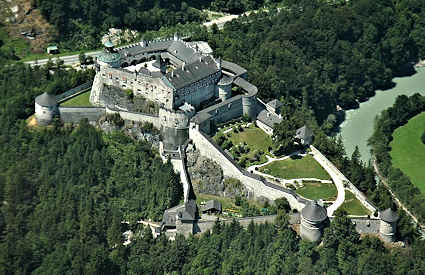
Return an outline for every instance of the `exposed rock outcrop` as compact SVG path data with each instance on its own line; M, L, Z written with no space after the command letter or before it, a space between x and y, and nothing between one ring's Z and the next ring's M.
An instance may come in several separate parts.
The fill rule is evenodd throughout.
M217 163L212 160L200 155L198 151L190 144L186 151L188 172L192 182L195 193L200 193L228 197L234 197L238 196L245 197L248 195L248 191L240 181L232 178L227 178L223 177L223 172L221 167Z

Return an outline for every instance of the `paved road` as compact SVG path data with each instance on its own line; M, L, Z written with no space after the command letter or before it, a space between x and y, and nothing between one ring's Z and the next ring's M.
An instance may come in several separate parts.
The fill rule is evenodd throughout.
M228 15L221 17L211 21L201 24L207 27L211 27L213 24L217 24L218 28L221 29L223 28L224 24L232 20L237 18L242 15ZM62 56L58 57L52 56L52 60L60 59L63 60L65 65L70 65L74 64L79 63L79 55L72 55L68 56ZM50 59L42 59L37 61L28 61L23 63L30 64L31 66L40 65L45 65L48 61ZM101 51L95 51L86 53L85 52L86 56L91 56L93 57L101 53ZM252 12L247 12L243 14L249 15Z
M58 59L60 59L64 61L64 65L70 65L74 64L79 63L79 55L77 54L78 55L62 56L58 57L52 56L52 61L54 61ZM28 61L24 63L29 64L32 66L39 65L45 65L48 61L50 59L40 59L42 60L34 61ZM95 51L91 52L85 53L86 56L91 56L93 57L101 53L101 51Z

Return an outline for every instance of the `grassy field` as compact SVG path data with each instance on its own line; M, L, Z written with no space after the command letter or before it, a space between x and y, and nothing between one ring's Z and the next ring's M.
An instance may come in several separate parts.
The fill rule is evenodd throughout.
M74 106L82 106L80 107L88 106L92 106L90 102L89 103L90 94L90 90L88 91L83 93L64 102L59 105L67 107Z
M354 194L349 191L345 190L345 200L343 204L341 205L339 209L344 210L346 211L348 215L369 215L371 214L361 203L354 195Z
M332 178L329 175L312 156L308 155L299 159L290 159L278 161L275 161L267 165L260 168L261 172L269 174L273 176L286 179L305 178L315 178L327 180Z
M390 153L393 166L401 169L420 190L425 196L425 174L424 170L425 166L425 145L420 141L421 136L425 130L425 111L409 120L407 124L396 129L393 134L393 140L390 144L392 149Z
M303 182L303 187L297 189L296 192L297 193L305 198L310 199L316 200L320 199L327 200L335 200L337 196L337 190L334 184L332 183L309 182Z

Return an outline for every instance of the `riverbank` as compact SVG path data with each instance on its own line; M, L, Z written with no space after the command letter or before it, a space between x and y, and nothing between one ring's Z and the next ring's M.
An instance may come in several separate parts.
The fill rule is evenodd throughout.
M380 114L383 110L388 108L394 104L396 98L400 95L410 96L416 93L423 95L425 95L425 67L416 68L417 73L411 76L395 78L392 80L397 84L393 88L385 91L379 90L376 91L376 95L365 102L360 103L360 108L345 111L345 119L340 126L340 130L337 134L341 135L343 142L345 148L348 156L350 157L357 145L361 154L361 158L364 162L368 162L371 158L370 149L368 145L368 140L373 132L375 117Z

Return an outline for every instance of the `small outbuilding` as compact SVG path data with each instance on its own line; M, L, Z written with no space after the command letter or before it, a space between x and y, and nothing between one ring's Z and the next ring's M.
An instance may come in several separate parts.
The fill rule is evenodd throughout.
M47 53L50 54L58 54L59 52L58 46L54 45L50 45L52 46L48 46L47 49Z
M221 213L222 211L222 206L220 202L216 200L210 200L209 202L208 200L202 208L202 213L215 214Z
M295 137L299 142L302 145L309 145L312 143L313 139L313 132L308 126L304 125L304 126L296 130L296 134Z

